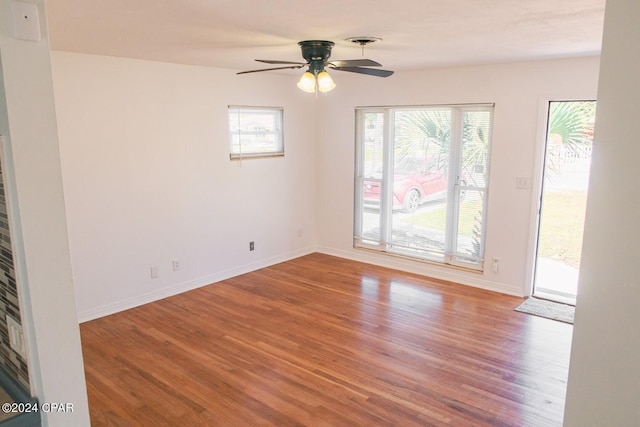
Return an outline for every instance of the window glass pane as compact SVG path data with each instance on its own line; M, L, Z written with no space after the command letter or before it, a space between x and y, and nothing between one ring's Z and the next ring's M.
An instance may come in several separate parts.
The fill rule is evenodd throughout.
M484 211L485 207L484 198L484 191L465 190L460 192L460 201L457 228L457 239L456 254L464 260L476 260L482 256L481 251L483 235Z
M391 245L398 250L408 249L426 254L434 252L442 255L445 249L448 173L448 160L449 140L451 132L451 109L421 109L417 110L396 111L394 115L393 174L393 207Z
M229 107L229 114L230 144L231 156L232 158L244 156L283 154L282 116L282 109L274 108Z
M362 194L364 206L362 212L362 239L376 242L380 242L380 204L381 188L383 172L383 152L384 130L384 114L380 112L376 113L365 113L363 116L362 126L363 144L363 185Z
M463 114L461 167L462 171L460 179L463 187L467 186L478 188L486 188L488 171L489 149L489 141L491 125L491 111L468 111Z
M461 165L460 182L458 195L459 199L455 253L464 260L475 262L483 258L483 242L486 202L485 191L488 179L489 149L489 142L491 130L491 111L465 111L462 115Z

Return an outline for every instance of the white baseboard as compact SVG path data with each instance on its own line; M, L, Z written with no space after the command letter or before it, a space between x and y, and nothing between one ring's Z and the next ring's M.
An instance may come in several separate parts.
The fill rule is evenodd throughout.
M352 260L385 267L478 288L515 296L523 296L523 291L514 287L484 279L481 275L473 273L467 273L454 269L438 268L433 266L427 267L414 262L394 257L375 254L367 251L350 251L324 247L308 247L299 250L272 257L255 262L169 286L158 290L91 309L82 311L78 313L79 322L82 323L119 312L208 285L240 275L316 252Z
M366 263L385 267L455 283L515 296L523 297L523 290L515 287L484 279L481 274L464 272L453 268L441 267L430 264L421 264L416 261L412 261L397 257L374 253L369 251L355 249L351 251L337 249L325 247L317 247L316 251L322 253L343 258Z
M79 312L78 317L80 323L85 322L126 310L208 285L240 275L306 255L315 252L315 247L308 247L299 250L264 259L256 262L236 267L231 269L205 276L200 277L130 298Z

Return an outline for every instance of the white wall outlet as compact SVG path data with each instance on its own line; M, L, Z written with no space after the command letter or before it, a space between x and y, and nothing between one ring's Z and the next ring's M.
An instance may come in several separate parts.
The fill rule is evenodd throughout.
M9 335L10 347L17 353L26 361L27 355L25 343L23 334L22 327L17 321L10 316L6 314L6 319L8 334Z
M31 41L40 41L41 36L38 9L35 4L16 1L12 2L13 25L14 35L16 39Z
M493 258L492 263L492 269L494 273L498 273L499 271L499 259L497 258Z
M150 269L150 275L151 279L154 279L158 278L158 267L156 266L151 266Z
M172 263L172 267L174 272L180 271L181 269L181 262L178 260L173 260Z
M530 179L527 177L516 177L516 189L529 189L530 185Z

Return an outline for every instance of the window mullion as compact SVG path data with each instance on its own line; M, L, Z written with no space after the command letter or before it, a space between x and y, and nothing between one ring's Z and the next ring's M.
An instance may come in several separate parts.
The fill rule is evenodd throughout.
M381 187L380 214L381 240L384 251L388 249L391 242L393 203L392 197L393 189L393 154L394 126L392 119L394 114L392 110L386 109L384 112L383 155L383 173Z
M461 112L459 108L453 108L451 112L451 131L449 145L449 164L448 179L446 223L445 246L446 262L451 264L451 257L457 252L457 244L459 205L460 199L459 195L460 179L460 164L462 129L462 124Z
M356 243L357 242L362 239L363 233L363 218L362 220L364 209L363 193L364 177L364 135L363 128L365 123L363 110L356 110L356 141L355 166L356 174L355 197L354 212L355 210L354 221L354 226Z

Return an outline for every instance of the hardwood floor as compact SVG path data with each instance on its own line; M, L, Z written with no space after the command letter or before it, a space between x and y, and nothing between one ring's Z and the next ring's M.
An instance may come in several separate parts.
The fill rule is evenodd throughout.
M313 254L81 325L81 331L92 426L252 426L256 425L363 426L560 426L562 422L572 326L512 311L521 299L319 254Z

